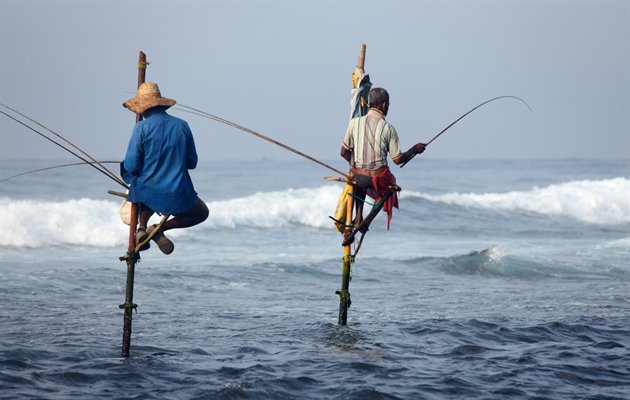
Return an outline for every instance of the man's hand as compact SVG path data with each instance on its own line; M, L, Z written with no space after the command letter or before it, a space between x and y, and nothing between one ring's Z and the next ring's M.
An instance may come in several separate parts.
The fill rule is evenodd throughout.
M391 160L397 165L403 165L412 159L415 155L420 154L424 152L426 148L426 144L422 143L417 143L404 153L403 153L398 157Z
M413 151L414 149L415 154L420 154L424 152L426 148L426 144L422 143L417 143L417 144L413 146Z

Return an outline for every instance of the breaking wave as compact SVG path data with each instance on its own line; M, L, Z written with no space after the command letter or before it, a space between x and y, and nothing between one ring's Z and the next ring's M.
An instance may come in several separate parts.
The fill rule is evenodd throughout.
M0 202L0 246L38 247L44 244L55 245L63 244L70 245L103 246L108 247L125 243L128 229L121 221L118 213L119 203L110 201L87 199L72 200L61 202L47 202L28 200L18 200L2 198Z
M630 180L620 177L611 179L594 181L588 180L575 181L552 185L543 188L535 187L529 191L515 191L504 193L450 193L433 195L416 192L403 192L401 197L414 198L419 198L431 201L467 207L507 211L523 211L552 216L566 217L592 224L625 224L630 223Z
M630 270L626 267L614 267L607 265L592 264L578 265L574 263L564 264L558 261L539 260L507 254L504 248L495 246L479 251L472 251L465 254L433 259L440 269L447 273L457 275L472 275L490 277L502 277L527 279L540 278L549 278L572 279L578 278L599 279L607 279L612 278L626 281L630 280ZM411 262L420 261L424 260L412 260Z
M211 211L208 223L213 227L222 228L233 228L237 226L244 226L264 228L284 227L292 225L300 225L317 228L332 228L332 221L327 217L333 214L341 192L341 185L330 185L311 189L290 189L274 192L259 192L246 197L207 203Z
M120 203L109 200L82 199L54 202L1 198L0 203L0 246L37 247L43 245L82 245L104 247L124 245L129 229L121 221L119 214ZM274 192L260 192L249 196L221 201L207 202L210 212L209 219L202 225L206 229L229 229L241 226L260 228L278 228L299 225L320 229L332 229L333 225L328 216L333 214L340 192L340 186L331 185L313 189L290 189ZM174 237L180 232L173 232ZM153 223L159 219L154 217Z
M121 223L119 215L119 202L110 200L78 199L63 201L18 200L4 197L0 199L0 246L36 247L43 245L82 245L103 247L118 246L126 242L127 227ZM401 197L409 199L418 198L428 201L494 210L523 211L555 216L567 217L593 224L630 224L630 181L624 177L599 181L577 181L524 191L516 191L505 193L466 194L450 193L435 195L403 191ZM333 225L328 216L333 214L341 191L341 185L329 185L316 188L288 189L274 192L259 192L248 196L225 200L208 202L210 213L209 219L203 225L203 229L232 229L239 226L264 229L303 226L318 229L332 229ZM622 242L614 245L626 246L627 242Z

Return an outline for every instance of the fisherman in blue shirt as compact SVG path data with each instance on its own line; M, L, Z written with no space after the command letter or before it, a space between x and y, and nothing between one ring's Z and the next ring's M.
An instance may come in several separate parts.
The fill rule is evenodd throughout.
M135 113L142 113L143 119L134 127L125 158L121 165L121 177L130 185L128 201L138 203L139 209L138 229L135 236L136 243L142 242L153 230L157 229L157 225L146 227L150 217L156 212L174 216L163 224L161 228L152 238L164 254L170 254L174 249L173 242L163 234L170 229L186 228L196 225L207 219L209 211L206 205L197 195L188 172L196 167L198 159L192 133L186 121L167 114L166 110L175 104L175 100L162 97L157 83L148 82L142 84L138 89L137 96L125 102L123 106ZM141 250L148 249L148 245Z

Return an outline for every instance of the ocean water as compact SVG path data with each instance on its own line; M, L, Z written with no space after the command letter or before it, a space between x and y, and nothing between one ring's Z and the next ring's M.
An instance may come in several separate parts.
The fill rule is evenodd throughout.
M342 249L341 238L330 221L342 186L322 179L331 172L307 161L203 162L192 174L198 192L212 212L205 224L171 233L176 252L166 257L154 246L143 254L136 269L131 357L121 358L123 314L118 305L124 302L126 266L118 259L125 251L128 232L117 214L121 200L105 192L120 187L87 166L65 168L24 176L0 184L0 399L630 399L630 165L627 160L443 161L421 156L402 169L393 168L403 192L389 232L383 214L374 221L353 267L348 326L337 326ZM0 179L31 169L55 165L55 161L1 161Z

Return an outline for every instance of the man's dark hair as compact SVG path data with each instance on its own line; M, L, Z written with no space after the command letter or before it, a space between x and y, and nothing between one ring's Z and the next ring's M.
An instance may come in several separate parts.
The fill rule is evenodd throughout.
M387 91L383 88L374 88L370 90L368 97L368 103L370 107L375 107L381 104L389 101L389 95Z

